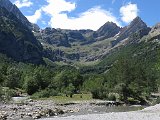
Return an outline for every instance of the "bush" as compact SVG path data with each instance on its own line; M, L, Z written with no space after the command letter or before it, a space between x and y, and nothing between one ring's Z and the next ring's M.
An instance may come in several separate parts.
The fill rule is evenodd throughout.
M0 94L0 101L6 102L10 101L12 97L16 96L16 91L12 89L7 88L9 87L3 87L5 88L0 88L1 89Z
M128 97L127 100L129 104L140 104L140 101L130 97Z
M46 90L42 90L39 92L35 92L37 93L33 94L33 97L38 98L47 98L53 96L57 96L58 94L58 92L56 90L52 89L44 89Z
M116 101L118 97L119 96L115 93L109 93L108 96L108 100L112 101Z
M38 80L31 76L29 77L25 77L25 81L24 86L23 86L26 91L29 95L31 95L38 91L39 87L39 83Z

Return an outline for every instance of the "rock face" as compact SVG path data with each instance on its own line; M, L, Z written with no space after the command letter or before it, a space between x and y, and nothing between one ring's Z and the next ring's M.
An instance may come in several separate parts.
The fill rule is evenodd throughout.
M87 41L88 41L88 37L92 35L93 31L89 30L72 30L56 29L47 27L46 29L45 27L45 29L38 32L37 31L34 33L37 39L43 43L46 43L51 45L58 46L71 47L71 44L75 42L78 42L83 43Z
M70 61L74 60L79 61L87 61L85 62L95 61L100 59L104 56L108 54L109 52L117 47L123 47L124 45L133 44L139 42L142 37L146 35L150 32L150 28L142 21L140 17L136 17L128 26L121 28L114 23L112 22L108 22L106 23L96 31L88 30L68 30L62 29L46 28L43 30L38 31L34 32L34 33L36 37L40 42L45 43L45 48L47 45L47 50L45 50L45 57L48 56L47 58L48 58L54 61ZM48 46L53 46L54 48L53 50L49 49L48 50ZM60 52L56 53L58 52L56 51L62 51ZM53 53L54 55L51 54Z
M149 33L151 29L152 28L147 27L149 28L144 28L135 32L135 33L130 36L129 36L128 40L129 38L129 43L133 43L131 44L139 42L142 37L149 34Z
M68 40L70 42L81 42L86 41L86 39L80 31L76 30L69 30L64 32L67 34Z
M58 29L50 28L48 27L43 30L40 31L42 32L36 32L35 35L39 41L49 44L58 46L71 47L71 44L75 42L78 42L82 44L80 45L91 44L96 41L103 40L108 38L113 37L117 34L118 34L121 29L121 28L116 25L116 24L112 22L108 22L105 24L96 31L88 30L70 30Z
M106 23L95 32L95 37L99 40L103 40L108 38L113 37L120 32L121 28L116 25L116 24L112 22L108 22Z
M153 37L157 37L155 36L160 35L160 23L157 23L156 25L152 27L150 32L149 33L150 36Z
M121 41L125 39L134 34L134 33L143 29L147 29L148 28L146 24L142 21L140 17L136 17L130 24L130 25L123 28L120 32L120 34L119 34L117 39L116 40L112 42L113 47L114 46Z
M40 32L40 33L42 36L41 40L52 45L62 46L66 47L70 47L69 41L68 40L68 36L64 33L61 32L61 30L52 29L48 27L48 28L45 29Z
M21 12L17 7L17 6L12 4L9 0L0 0L0 7L4 7L5 8L10 12L16 16L22 23L31 29L32 27L32 25L27 19Z
M41 44L37 41L33 34L28 27L27 27L13 14L3 7L0 7L0 52L5 54L10 57L18 61L27 62L38 64L42 63L42 48Z

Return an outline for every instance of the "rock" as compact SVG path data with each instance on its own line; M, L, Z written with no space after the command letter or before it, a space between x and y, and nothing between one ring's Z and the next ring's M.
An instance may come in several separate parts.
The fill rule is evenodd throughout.
M41 115L44 116L48 117L53 116L55 116L55 111L54 111L51 109L48 109L41 111Z
M61 109L56 108L56 111L54 111L58 114L64 114L64 111Z
M72 110L70 110L70 113L74 113L74 111Z
M0 111L0 120L7 120L8 114L4 111Z
M41 118L41 114L37 113L32 116L33 119L37 119Z
M25 114L30 117L32 117L32 115L34 114L30 113Z
M28 99L27 102L33 102L33 99Z

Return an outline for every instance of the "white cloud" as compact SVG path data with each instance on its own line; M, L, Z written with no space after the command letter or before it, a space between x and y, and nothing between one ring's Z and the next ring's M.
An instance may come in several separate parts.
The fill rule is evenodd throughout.
M45 13L50 15L51 17L49 24L54 28L71 29L88 29L97 30L97 29L108 21L111 21L117 23L119 26L120 24L116 18L117 17L114 17L110 11L107 11L103 9L100 7L94 7L82 13L81 13L76 17L70 17L69 18L68 13L71 12L76 9L76 4L71 2L68 2L64 0L47 0L48 4L48 5L43 7L42 9Z
M52 16L56 14L60 14L62 12L70 12L76 8L76 4L71 2L67 2L64 0L46 0L48 3L48 5L42 8L44 12L46 12L48 14L52 15Z
M37 21L41 18L42 14L42 10L40 9L38 10L36 10L35 14L31 16L26 16L27 19L32 23L37 23Z
M13 3L19 8L25 7L29 7L34 4L30 1L28 0L17 0Z
M128 4L123 6L120 8L121 20L126 23L128 23L132 21L132 20L138 16L138 10L139 12L137 5L137 4L128 3Z

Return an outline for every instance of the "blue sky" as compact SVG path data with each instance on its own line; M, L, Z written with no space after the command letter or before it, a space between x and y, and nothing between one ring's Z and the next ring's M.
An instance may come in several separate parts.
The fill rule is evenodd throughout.
M111 21L115 23L120 26L124 26L130 23L136 16L140 16L143 20L143 21L147 23L148 26L152 26L159 22L160 22L160 17L159 13L160 9L160 0L11 0L11 2L17 5L17 6L22 12L29 20L29 21L37 24L42 28L48 27L67 29L90 29L97 30L97 29L108 21Z

